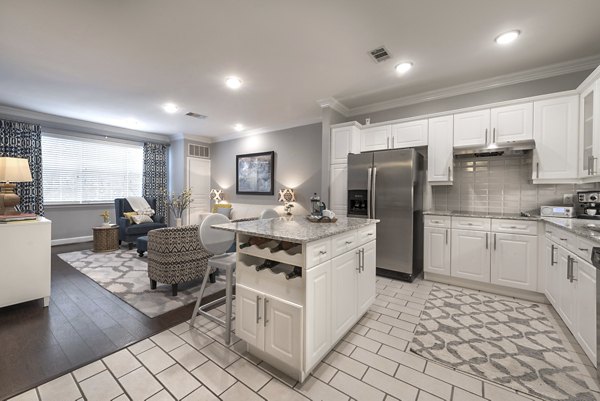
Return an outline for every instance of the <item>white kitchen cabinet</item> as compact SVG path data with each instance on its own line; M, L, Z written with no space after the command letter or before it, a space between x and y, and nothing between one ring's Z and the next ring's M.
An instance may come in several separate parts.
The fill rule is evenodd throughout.
M332 264L331 268L332 272L332 290L331 294L332 304L332 342L335 343L351 328L354 323L357 312L357 305L356 294L352 289L356 288L356 271L358 268L358 257L353 250L342 255L332 259Z
M576 312L576 326L575 335L576 339L595 366L597 362L597 345L596 298L596 269L589 263L580 258L576 258L573 267L573 271L577 301Z
M423 146L427 146L428 142L428 120L424 119L425 120L419 120L402 123L393 124L391 127L391 148L406 148Z
M598 166L598 159L600 156L600 79L582 92L580 96L580 110L579 169L579 176L582 178L593 176L597 176L600 172Z
M331 165L330 174L330 203L327 207L337 215L342 216L346 216L347 212L347 180L348 182L347 173L348 169L347 164L339 164L335 165Z
M458 229L453 229L451 243L451 276L477 281L486 282L490 282L490 251L489 242L490 232L474 231Z
M350 126L336 127L331 129L330 164L347 164L347 157L349 153L360 153L360 129L356 126Z
M187 157L187 168L186 172L187 178L187 186L192 192L192 201L183 216L185 220L184 224L200 224L203 215L210 212L210 182L211 178L210 174L211 164L211 159L192 157Z
M454 116L454 148L465 148L481 146L486 146L490 140L490 109L485 109L471 112L456 114Z
M263 319L264 339L264 351L281 361L291 366L299 365L302 360L302 307L293 303L275 297L264 295L264 314Z
M533 103L525 103L494 108L491 109L491 119L492 139L489 143L494 143L500 145L516 141L533 140Z
M362 259L362 268L356 273L357 281L357 312L360 317L369 309L376 297L376 245L375 241L371 241L361 248L363 252Z
M453 115L429 119L429 127L428 154L427 158L428 164L428 169L427 173L428 181L433 185L447 185L452 183L453 175Z
M263 306L264 298L261 293L243 285L237 283L236 288L236 335L254 347L261 348L264 341L264 332L262 329L262 318L261 311Z
M362 128L360 136L360 152L381 150L386 149L390 149L391 135L391 125L381 125L383 126L378 126L366 128Z
M557 258L557 274L558 286L559 290L558 309L559 314L569 329L575 333L576 303L575 287L568 278L568 271L572 255L563 247L558 247Z
M526 290L537 291L537 236L501 233L492 233L491 279L490 283Z
M301 358L302 307L295 304L252 289L243 285L236 284L236 303L241 304L236 307L236 335L251 345L274 356L278 359L290 365L297 365Z
M326 306L331 304L331 289L332 283L331 260L328 261L306 271L306 298L307 310L311 310L315 312L306 318L306 366L309 368L315 365L329 350L331 342L331 308Z
M545 237L544 244L544 257L543 266L545 278L545 286L544 293L553 306L558 309L559 290L560 282L560 273L558 265L558 247L549 239Z
M435 273L449 276L451 274L450 269L450 229L446 228L428 227L424 227L424 271L430 273Z
M534 102L534 116L533 123L535 146L533 153L532 179L550 183L554 180L561 182L575 180L578 176L578 142L574 140L578 135L579 101L579 96L575 95Z

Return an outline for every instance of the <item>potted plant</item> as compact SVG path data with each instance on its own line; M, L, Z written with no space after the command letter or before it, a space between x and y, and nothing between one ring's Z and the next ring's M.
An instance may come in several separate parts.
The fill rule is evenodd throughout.
M193 200L191 197L192 193L191 188L185 188L182 192L178 194L174 192L167 194L166 204L168 208L174 215L176 220L176 226L179 227L182 225L182 217L183 213L189 206Z
M104 210L102 214L99 216L103 217L103 227L109 227L111 226L110 221L110 215L108 210Z

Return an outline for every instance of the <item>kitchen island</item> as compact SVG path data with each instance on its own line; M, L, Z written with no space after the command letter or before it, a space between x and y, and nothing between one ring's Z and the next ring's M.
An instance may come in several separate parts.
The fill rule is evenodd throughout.
M370 307L375 298L376 242L376 224L379 220L340 217L336 223L311 223L303 215L216 225L215 228L236 232L237 263L236 268L236 335L246 342L248 352L302 382L320 361L354 325Z

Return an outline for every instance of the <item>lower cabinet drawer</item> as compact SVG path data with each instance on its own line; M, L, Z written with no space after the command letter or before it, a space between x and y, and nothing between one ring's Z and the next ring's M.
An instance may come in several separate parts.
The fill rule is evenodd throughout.
M491 227L491 220L488 218L464 217L460 217L452 216L452 229L462 229L482 231L490 231Z
M537 235L538 231L538 221L519 220L497 219L492 219L492 231L500 233L521 234L533 235Z
M357 239L357 231L356 230L340 234L335 236L331 239L332 243L332 257L338 256L358 246Z
M593 247L597 245L591 241L580 237L578 237L577 240L575 253L587 263L591 263L591 252Z
M306 269L316 266L328 260L332 257L331 244L331 238L326 238L324 239L308 243L306 246Z
M358 244L356 245L362 245L366 243L376 239L376 224L370 224L369 226L362 228L357 231L357 238Z
M451 228L451 216L431 215L424 215L424 227L441 228Z

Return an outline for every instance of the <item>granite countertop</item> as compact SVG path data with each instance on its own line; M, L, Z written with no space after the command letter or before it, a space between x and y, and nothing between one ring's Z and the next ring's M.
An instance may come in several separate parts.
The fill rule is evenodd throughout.
M425 215L454 216L461 217L475 217L484 218L505 219L528 220L532 221L536 221L540 220L540 216L536 215L531 215L529 217L514 213L504 213L482 212L456 211L426 211L422 213Z
M543 217L542 220L555 226L566 230L576 235L596 241L600 243L600 220L569 218L561 218ZM597 229L598 231L589 228L588 225L589 225Z
M293 216L286 217L213 225L213 228L261 237L287 241L298 243L306 243L338 234L344 232L364 227L379 222L379 220L373 219L354 218L338 217L337 223L313 223L307 220L305 216Z

